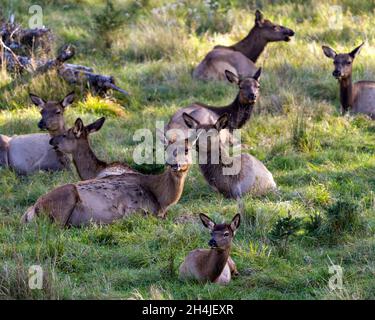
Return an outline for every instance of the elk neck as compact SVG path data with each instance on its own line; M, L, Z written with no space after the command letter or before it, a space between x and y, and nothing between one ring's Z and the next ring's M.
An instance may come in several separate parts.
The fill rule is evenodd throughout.
M82 180L85 180L95 178L99 173L102 170L106 167L106 163L98 159L92 150L90 146L88 141L83 141L85 142L81 142L78 148L72 154L73 161L77 169L79 175Z
M254 103L248 103L242 104L238 93L235 99L230 105L223 107L219 108L215 107L209 109L214 112L220 117L222 115L226 113L230 116L229 121L228 129L232 130L236 129L240 129L250 119L254 107Z
M237 43L231 46L230 48L236 51L238 51L245 55L246 57L255 63L264 50L267 44L267 41L263 38L262 37L256 27L253 27L250 31L248 35L243 39Z
M343 112L347 112L353 105L353 91L352 76L350 75L349 77L341 79L340 82L340 101L343 111Z
M210 249L208 258L207 265L208 274L210 281L214 282L220 275L222 272L228 260L230 251L230 247L229 247L225 249L218 248L214 248Z
M177 202L180 198L183 191L185 181L188 171L180 172L174 172L169 166L162 174L156 175L144 175L142 180L142 184L149 190L153 193L159 204L162 209L165 209L169 206Z

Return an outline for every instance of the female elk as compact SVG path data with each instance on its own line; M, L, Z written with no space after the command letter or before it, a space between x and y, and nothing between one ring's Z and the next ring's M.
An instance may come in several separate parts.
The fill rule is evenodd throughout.
M237 43L231 46L216 46L212 51L211 50L193 72L193 78L204 80L225 80L225 70L228 70L240 77L246 77L252 75L256 72L256 68L255 63L269 42L284 41L290 41L290 37L294 35L294 31L285 27L275 24L268 20L264 19L263 14L258 10L256 10L255 17L255 25L244 39Z
M200 168L207 182L217 191L229 198L238 199L248 192L255 195L263 195L276 189L276 184L272 175L263 164L263 163L250 154L241 154L230 159L227 151L223 146L222 135L220 135L220 131L228 127L228 116L225 114L220 117L214 125L204 125L194 118L185 113L183 116L187 126L198 131L204 130L207 134L206 136L201 133L199 141L196 145L199 155L204 154L206 155L204 163L199 163ZM206 137L206 142L201 138ZM232 168L228 168L231 164Z
M251 77L240 78L228 70L224 71L229 82L237 84L239 90L237 95L233 102L227 106L219 107L210 106L200 103L195 103L187 107L178 110L171 118L166 128L167 130L172 129L186 129L187 127L182 115L186 113L199 120L200 124L214 124L221 115L225 114L229 114L228 129L231 130L242 128L250 118L255 104L259 96L259 90L260 86L259 82L261 73L261 67Z
M353 113L361 113L366 114L375 120L375 81L358 81L353 84L352 79L352 66L355 58L359 53L363 45L362 44L349 53L343 54L337 54L332 48L325 46L322 47L325 55L330 58L333 59L335 68L332 74L339 81L340 87L340 100L342 113L344 114L349 111Z
M36 171L41 170L56 171L69 167L69 159L60 152L54 150L49 143L50 138L65 132L65 123L63 114L65 110L74 100L74 93L72 92L59 102L55 101L45 101L36 95L30 94L31 101L39 107L42 118L37 126L42 130L47 130L48 134L44 133L21 135L11 137L0 135L0 165L14 169L18 174L30 174Z
M108 224L131 215L137 212L151 213L160 217L165 217L168 208L179 201L183 190L184 184L191 162L191 142L186 138L182 152L180 144L168 143L167 169L162 174L154 175L147 175L135 172L109 176L99 179L88 180L72 184L63 185L40 197L33 206L28 209L22 218L22 222L29 222L39 215L46 214L54 221L62 226L83 226L91 223Z

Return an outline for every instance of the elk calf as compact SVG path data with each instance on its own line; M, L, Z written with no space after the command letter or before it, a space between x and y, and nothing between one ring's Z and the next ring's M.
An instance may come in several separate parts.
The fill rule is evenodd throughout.
M94 153L91 147L88 139L90 134L99 131L104 123L105 118L103 117L84 127L83 121L79 118L75 121L75 125L66 132L56 136L51 139L50 142L54 149L65 153L72 154L73 162L81 179L84 180L96 178L100 178L111 175L119 175L128 172L134 172L134 170L125 163L107 163L98 159Z
M348 112L357 113L363 113L375 120L375 81L358 81L353 84L352 79L352 66L355 58L359 53L363 45L363 43L349 53L338 54L331 48L327 46L322 47L324 54L329 58L333 59L335 68L332 74L339 81L340 89L340 99L342 115Z
M212 249L197 249L190 252L181 265L179 269L179 277L183 280L193 279L202 282L212 282L222 284L227 284L231 281L231 276L238 274L234 261L230 258L230 252L233 238L240 224L240 214L235 215L230 224L217 224L204 214L200 214L200 218L204 226L210 230L211 238L208 244Z
M59 102L55 101L45 101L36 95L30 94L31 101L42 110L40 112L42 117L37 126L42 130L47 130L48 134L44 133L13 136L11 137L0 135L0 165L11 168L20 174L30 174L39 170L56 171L69 167L69 159L60 152L53 149L49 142L50 138L65 132L65 123L63 114L65 110L74 100L74 93L70 93L64 99Z
M194 78L202 80L226 80L225 70L228 70L240 77L247 77L253 75L256 71L255 63L265 48L268 43L280 41L290 41L290 37L294 36L294 31L280 25L277 25L268 20L264 19L263 14L258 10L256 10L255 17L255 25L244 39L237 43L231 46L215 46L213 50L209 52L199 65L195 69L193 73Z

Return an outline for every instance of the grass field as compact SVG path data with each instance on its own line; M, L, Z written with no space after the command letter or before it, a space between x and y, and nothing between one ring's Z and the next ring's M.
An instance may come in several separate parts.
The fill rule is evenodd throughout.
M365 40L366 44L354 63L353 78L375 80L375 2L368 0L319 1L224 0L212 1L180 0L176 2L159 0L114 1L117 10L123 10L117 29L96 22L103 14L106 2L97 0L41 0L45 24L56 34L56 49L66 43L73 43L78 50L73 62L93 67L98 72L115 76L118 85L132 93L129 99L115 93L111 99L102 99L86 95L64 83L53 73L37 77L21 85L11 84L12 76L2 69L0 77L0 133L8 135L38 132L39 111L28 100L28 93L33 92L46 99L60 99L73 89L79 94L77 100L66 112L68 127L79 116L88 121L107 115L103 129L91 137L92 146L100 158L109 161L124 161L146 172L160 172L160 166L136 166L132 158L134 130L141 128L154 128L156 119L167 120L179 108L196 101L223 106L234 99L237 88L225 83L201 83L191 79L192 69L215 44L232 44L245 36L254 23L254 10L259 7L270 20L293 29L297 33L291 42L270 44L257 63L262 68L261 96L252 119L241 132L249 152L261 160L273 174L280 190L279 194L260 198L246 196L243 220L234 242L232 255L241 274L227 286L180 282L177 277L179 264L190 250L206 246L210 236L199 222L198 213L204 212L218 221L230 220L237 211L236 202L224 198L208 188L196 164L190 171L181 200L170 209L166 220L138 216L106 226L95 226L62 230L43 219L26 226L19 224L21 214L41 195L61 184L78 181L77 172L37 173L24 178L7 169L0 169L0 299L67 299L98 298L151 299L373 299L375 295L375 123L364 116L343 117L339 114L338 85L332 76L333 64L322 54L321 45L326 43L339 51L348 52ZM0 0L3 16L14 11L17 21L27 24L29 1ZM44 290L30 290L28 286L28 268L37 263L45 269ZM330 265L340 265L343 270L343 289L330 290L328 285ZM298 228L286 245L278 231L289 211ZM341 5L343 12L343 28L330 28L329 5Z

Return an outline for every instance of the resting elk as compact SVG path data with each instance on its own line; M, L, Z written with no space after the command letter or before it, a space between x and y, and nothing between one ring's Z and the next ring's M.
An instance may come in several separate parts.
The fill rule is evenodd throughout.
M205 135L201 134L199 140L196 144L196 148L200 156L206 154L205 163L201 163L201 158L199 165L204 177L211 187L225 196L229 198L239 199L246 193L250 193L254 195L263 195L271 191L276 191L276 184L272 175L263 164L263 163L250 154L242 154L229 159L228 151L223 148L220 131L228 127L228 116L225 114L220 117L214 125L204 125L194 118L185 113L183 117L188 127L199 131L203 130L207 133L206 140L202 139ZM225 171L232 166L234 171Z
M28 223L40 215L45 214L61 226L84 226L91 223L108 224L127 217L138 212L149 213L164 218L169 207L178 202L183 191L184 184L191 162L191 149L194 142L190 139L184 139L183 144L170 142L166 146L168 153L166 164L167 168L162 174L154 175L148 175L134 172L110 176L99 179L86 180L73 184L67 184L59 187L40 197L34 205L30 207L22 217L21 222Z
M256 10L255 17L255 25L244 39L231 46L223 46L221 45L215 46L213 50L209 52L196 68L193 72L193 77L202 80L226 80L225 70L228 70L240 77L247 77L254 74L257 70L255 63L269 42L286 41L290 41L290 37L294 36L294 31L288 28L275 24L264 18L263 14L258 10Z
M211 238L208 244L212 249L197 249L190 252L184 260L179 269L179 278L182 280L196 280L202 282L211 282L221 284L229 284L232 275L239 275L234 262L230 256L230 252L233 238L240 224L240 214L235 215L230 224L217 224L207 216L203 214L200 214L200 218L204 226L210 230Z
M199 120L201 124L214 124L221 115L225 114L229 115L228 129L230 130L242 128L250 118L255 104L259 96L261 68L260 68L250 77L240 78L227 69L225 72L228 81L237 85L239 90L237 95L233 102L227 106L219 107L209 106L198 102L184 108L178 110L171 118L165 130L176 129L188 129L182 115L186 113Z
M64 111L74 101L74 93L70 93L64 99L59 102L55 101L45 101L36 95L30 94L31 101L42 110L40 112L42 117L37 126L42 130L47 130L49 133L39 133L23 135L19 135L10 137L4 135L0 135L0 165L11 168L20 174L28 175L39 170L54 171L61 170L69 167L69 159L59 151L55 151L49 143L50 138L65 132Z
M352 79L352 66L355 58L359 53L364 43L348 53L344 53L338 54L331 48L327 46L322 47L325 55L329 58L333 59L335 68L332 74L339 81L340 89L340 96L341 110L343 114L349 112L366 114L374 120L375 118L375 81L358 81L353 84Z
M105 118L103 117L84 127L83 121L79 118L75 121L75 125L64 133L51 138L50 143L54 149L64 153L71 154L73 162L82 181L95 178L101 178L110 175L119 175L128 172L134 172L134 170L126 164L117 162L113 163L107 163L98 159L92 149L88 140L89 135L100 130L104 123Z

